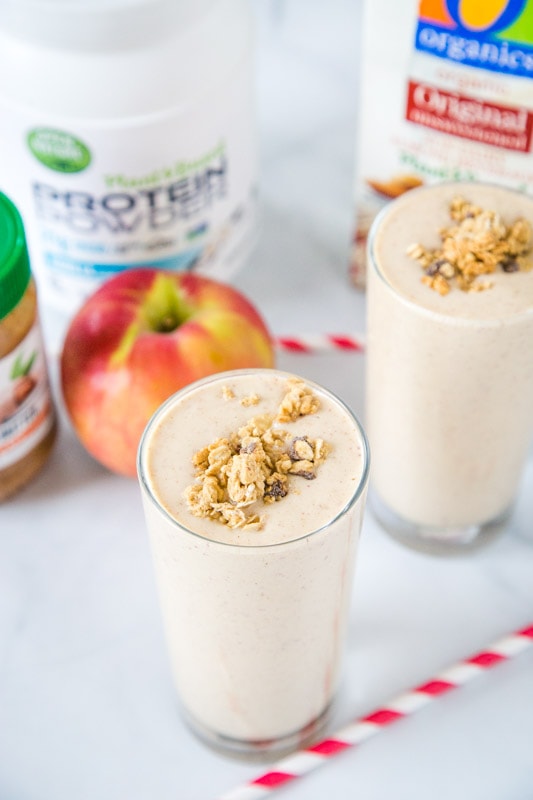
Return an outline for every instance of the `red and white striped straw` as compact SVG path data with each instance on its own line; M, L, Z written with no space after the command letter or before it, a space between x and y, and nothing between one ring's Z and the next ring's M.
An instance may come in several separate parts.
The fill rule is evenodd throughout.
M284 336L274 337L274 343L277 348L281 350L298 353L309 354L321 352L341 351L348 352L364 352L365 346L363 337L343 334L305 334L296 336Z
M261 800L277 789L321 766L334 756L364 741L391 724L413 713L452 689L457 688L499 663L520 653L533 644L533 623L528 626L494 643L485 650L457 663L426 682L399 696L386 705L344 727L335 734L303 750L294 753L277 762L266 772L238 787L220 796L218 800Z

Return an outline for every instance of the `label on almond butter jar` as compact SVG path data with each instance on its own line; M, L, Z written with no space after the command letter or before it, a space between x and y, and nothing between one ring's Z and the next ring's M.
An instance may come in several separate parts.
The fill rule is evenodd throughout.
M533 160L530 153L533 128L533 0L404 0L375 0L365 6L360 118L355 195L356 217L350 268L351 281L361 288L365 285L367 235L375 215L388 201L417 186L444 181L486 181L533 194Z
M29 453L49 432L53 423L52 405L43 346L39 325L36 323L19 345L6 356L0 359L0 470L8 467L17 462Z

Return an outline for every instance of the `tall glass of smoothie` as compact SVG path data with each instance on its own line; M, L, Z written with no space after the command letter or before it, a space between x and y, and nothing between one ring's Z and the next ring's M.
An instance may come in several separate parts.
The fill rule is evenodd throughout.
M533 434L533 295L532 246L533 198L501 187L472 183L451 183L413 190L389 206L375 221L369 244L368 338L366 423L373 456L371 507L385 528L403 543L431 552L461 552L490 540L507 525Z
M138 469L171 662L183 714L196 734L223 752L258 755L280 753L306 744L321 730L336 691L346 629L355 557L366 493L369 456L365 433L345 403L320 386L276 370L254 370L220 373L184 388L160 407L147 426L139 448Z

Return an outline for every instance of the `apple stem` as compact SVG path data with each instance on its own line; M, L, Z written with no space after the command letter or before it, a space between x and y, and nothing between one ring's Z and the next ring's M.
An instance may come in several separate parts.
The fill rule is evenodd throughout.
M169 314L160 321L157 326L157 330L161 332L171 332L177 328L179 324L179 322L174 315Z

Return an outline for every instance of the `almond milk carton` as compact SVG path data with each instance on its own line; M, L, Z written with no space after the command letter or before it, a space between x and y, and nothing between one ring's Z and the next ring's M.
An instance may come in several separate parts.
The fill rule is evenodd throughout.
M531 153L533 117L533 0L366 0L364 19L360 121L356 176L356 215L350 272L354 285L364 288L366 240L372 220L385 203L416 186L449 180L489 181L533 194L533 160Z

